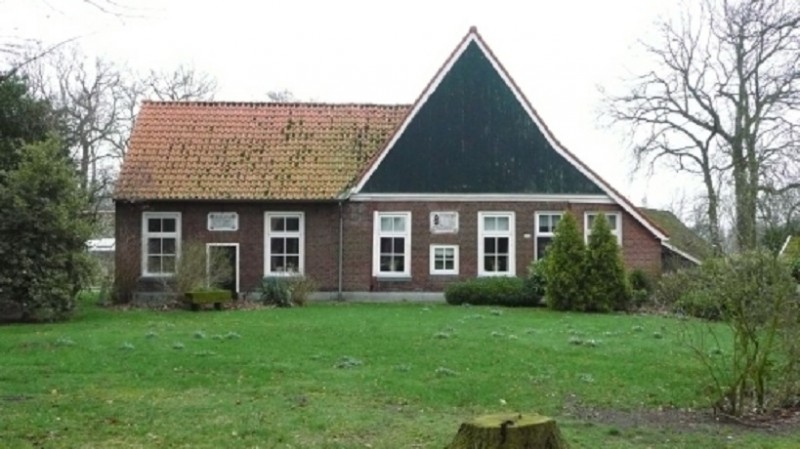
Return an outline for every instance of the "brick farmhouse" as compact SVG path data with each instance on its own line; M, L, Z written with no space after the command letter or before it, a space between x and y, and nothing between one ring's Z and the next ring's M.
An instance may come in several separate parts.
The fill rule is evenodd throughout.
M441 292L448 283L475 276L523 276L530 261L542 257L561 214L570 210L588 232L592 218L602 211L609 219L628 267L659 274L670 257L696 262L695 258L670 244L666 232L559 143L474 28L469 31L413 105L285 103L145 102L139 113L115 193L116 221L116 290L123 300L154 289L175 271L176 261L187 242L198 242L227 255L236 273L229 287L242 294L253 290L264 277L302 274L314 280L322 292L346 298L366 294L376 298L391 292Z

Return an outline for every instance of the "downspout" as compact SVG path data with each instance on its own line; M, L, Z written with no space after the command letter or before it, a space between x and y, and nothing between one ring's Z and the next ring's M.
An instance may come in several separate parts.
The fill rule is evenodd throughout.
M342 302L343 298L343 229L344 225L343 216L343 200L339 199L338 204L339 226L338 262L337 272L338 281L337 300Z

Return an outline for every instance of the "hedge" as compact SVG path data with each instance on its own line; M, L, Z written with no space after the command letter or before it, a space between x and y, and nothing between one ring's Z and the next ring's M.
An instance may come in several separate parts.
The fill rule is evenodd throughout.
M477 305L493 305L515 307L529 307L541 305L540 299L530 294L526 288L524 279L514 277L483 277L460 282L449 285L445 291L445 300L452 305L460 305L464 304Z

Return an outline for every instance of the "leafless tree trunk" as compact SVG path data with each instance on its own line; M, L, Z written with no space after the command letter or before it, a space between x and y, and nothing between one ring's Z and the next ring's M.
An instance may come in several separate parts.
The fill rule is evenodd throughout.
M800 92L800 8L795 0L704 0L697 11L686 10L679 19L660 23L661 41L645 48L658 65L653 70L637 78L629 94L609 98L609 116L616 121L633 126L636 158L641 163L666 162L679 170L697 174L703 180L708 198L708 219L713 245L721 247L719 228L719 198L721 186L714 181L721 174L731 174L735 200L735 228L738 249L757 247L757 207L759 194L799 187L787 174L797 165L798 131L798 103Z

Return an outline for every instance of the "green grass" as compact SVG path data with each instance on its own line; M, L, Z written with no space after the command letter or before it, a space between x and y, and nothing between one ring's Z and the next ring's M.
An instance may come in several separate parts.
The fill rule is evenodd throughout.
M705 406L700 387L703 372L677 340L684 322L660 317L563 314L544 310L409 304L325 304L302 308L215 312L113 311L85 305L72 322L48 325L17 325L0 328L0 445L5 448L168 448L442 448L453 438L461 422L476 415L507 411L536 412L555 417L572 448L796 448L800 432L772 435L746 429L703 424L681 430L656 424L592 423L573 414L574 404L617 413L646 409Z

